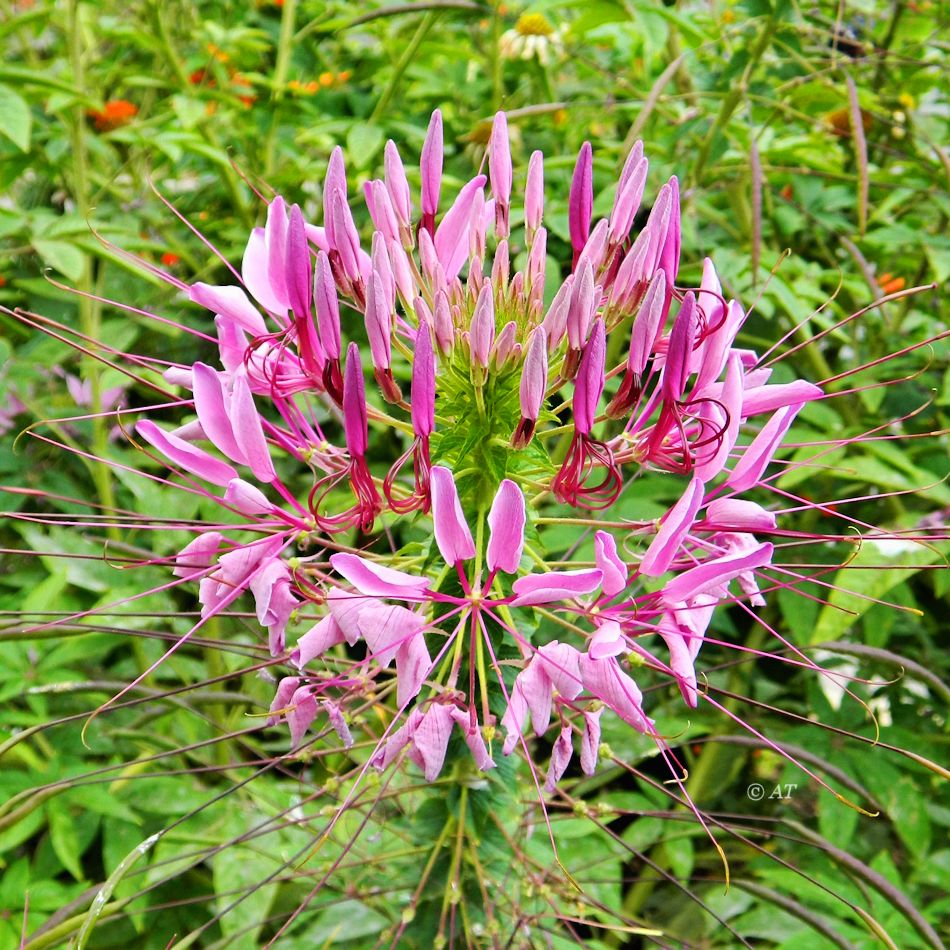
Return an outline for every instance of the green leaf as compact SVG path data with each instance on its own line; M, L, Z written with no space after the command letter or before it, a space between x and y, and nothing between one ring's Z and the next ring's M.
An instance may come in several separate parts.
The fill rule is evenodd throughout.
M367 168L375 155L383 144L384 134L379 126L367 123L356 123L350 127L347 136L347 152L358 168Z
M68 808L60 803L53 800L47 806L51 844L56 855L67 871L78 881L85 880L79 859L79 840L73 818Z
M881 541L865 543L852 561L836 575L828 604L822 608L811 638L812 644L837 639L857 622L874 604L875 599L882 599L893 587L906 580L925 566L938 560L941 556L936 549L911 542Z
M8 138L23 152L28 152L30 147L32 116L29 104L21 96L8 86L0 85L0 133Z
M79 280L82 275L85 262L85 256L82 251L73 244L64 241L41 239L34 239L32 243L33 247L47 265L57 270L71 280Z

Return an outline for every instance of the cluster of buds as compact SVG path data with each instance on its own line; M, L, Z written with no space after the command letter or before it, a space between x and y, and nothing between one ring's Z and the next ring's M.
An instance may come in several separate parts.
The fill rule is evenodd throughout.
M570 269L555 280L548 251L543 155L530 157L520 208L513 201L514 176L506 116L496 115L487 151L487 169L443 200L443 119L435 112L422 149L418 209L401 156L391 141L384 150L383 177L362 188L374 231L366 251L352 212L342 151L333 151L323 185L323 224L308 223L300 208L276 196L249 240L236 285L175 284L214 315L221 365L169 366L165 378L192 393L195 417L173 432L143 420L137 432L199 490L248 520L229 536L220 527L200 534L177 558L178 577L202 579L199 594L205 618L224 609L246 590L253 595L273 653L299 668L280 684L271 714L289 719L296 743L322 709L347 742L346 702L378 687L395 661L398 713L372 761L385 766L404 750L433 779L442 767L453 724L459 725L477 768L491 768L492 698L503 694L504 755L515 750L529 715L536 733L546 733L555 712L561 727L547 776L553 785L568 766L575 729L581 736L581 768L595 768L603 709L663 745L629 667L643 664L672 678L691 707L699 702L695 662L716 606L742 597L760 605L773 553L774 513L738 495L764 482L767 468L800 409L823 392L806 381L775 383L755 352L734 346L746 314L739 302L726 300L712 262L705 260L700 287L680 285L680 195L676 177L661 186L642 230L630 235L647 183L648 163L638 142L624 163L609 216L594 222L593 152L586 142L578 155L569 192ZM683 475L682 496L658 522L620 524L594 534L596 562L573 571L548 570L536 551L526 555L525 528L544 536L541 512L574 516L613 505L629 479L647 468ZM391 550L405 516L432 518L429 552ZM404 445L391 465L378 473L370 431L387 431ZM321 616L288 653L284 634L305 609ZM521 665L509 691L501 672L515 654ZM379 398L367 398L365 352ZM386 528L387 549L374 549L374 533ZM552 639L566 627L574 643Z

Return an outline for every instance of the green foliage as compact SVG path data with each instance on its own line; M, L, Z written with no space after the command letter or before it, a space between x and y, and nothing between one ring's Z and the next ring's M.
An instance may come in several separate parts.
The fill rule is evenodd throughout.
M846 539L808 552L824 580L772 595L761 617L796 651L844 639L870 649L824 657L861 702L842 696L840 678L777 663L747 664L711 643L704 648L710 694L780 745L804 748L812 773L882 817L862 817L707 704L689 715L661 680L642 679L661 728L690 774L685 786L730 859L732 886L724 891L721 858L686 806L667 795L670 773L650 741L605 718L606 769L592 781L573 776L549 809L561 861L589 898L584 903L556 864L530 771L509 761L467 795L466 818L479 846L463 856L463 892L446 903L459 794L424 796L415 772L390 795L372 770L352 794L369 750L341 750L325 735L290 758L284 733L256 728L274 693L265 647L253 618L237 615L211 623L91 723L89 713L118 694L193 625L194 597L187 589L139 595L168 582L162 566L124 570L130 560L167 558L182 546L175 534L144 529L118 538L96 519L96 504L123 506L173 520L221 516L190 496L17 433L39 419L43 436L135 468L143 465L126 417L72 419L102 409L103 392L122 383L129 409L156 403L161 364L142 366L136 381L1 311L0 475L6 490L0 612L0 950L68 946L81 932L86 947L260 947L301 907L280 946L433 946L456 905L456 933L520 945L619 947L650 939L612 929L620 915L678 945L806 947L878 945L880 932L901 948L934 946L928 930L948 918L950 800L930 762L946 760L946 546L895 552L887 567L841 573L843 590L828 591L846 561L882 563ZM192 337L142 316L137 307L192 326L207 319L127 261L126 251L185 280L227 280L221 261L154 194L152 184L231 261L264 208L249 188L277 189L313 212L330 148L345 145L352 193L378 174L387 137L418 151L431 108L445 112L449 179L462 182L481 164L490 114L508 109L517 168L544 149L551 265L569 258L566 189L577 148L588 138L595 147L596 214L608 213L625 148L643 136L651 163L650 189L674 172L684 181L684 282L699 282L703 252L715 257L729 294L756 308L747 342L763 350L788 333L790 346L824 335L775 365L775 377L823 379L869 365L829 387L844 394L806 408L789 441L854 438L845 470L839 453L792 452L780 490L845 510L856 522L914 528L926 517L945 522L950 377L946 340L878 366L876 359L946 330L950 312L942 292L895 297L842 324L875 297L950 277L945 14L940 3L628 2L459 3L411 8L334 0L126 4L12 0L0 14L0 305L23 308L123 351L197 359ZM470 499L483 499L482 473L505 474L515 377L484 394L485 414L433 442L434 459L471 462L462 486ZM501 38L524 12L542 13L557 31L546 62L503 58ZM646 473L604 518L656 519L679 494L673 479ZM738 610L719 615L710 636L758 650L783 650ZM43 527L17 517L34 497L49 513L83 526ZM553 464L538 442L519 457L525 482ZM568 557L576 532L547 531L545 557ZM855 133L845 77L855 80L866 144ZM897 417L907 441L860 438ZM90 384L89 405L77 409L62 374ZM454 415L472 402L471 379L459 368ZM797 531L814 530L825 515L815 508L797 519ZM486 906L525 925L500 932ZM371 708L355 714L367 730L383 731ZM875 491L894 492L885 507L860 500ZM412 896L427 865L431 894Z

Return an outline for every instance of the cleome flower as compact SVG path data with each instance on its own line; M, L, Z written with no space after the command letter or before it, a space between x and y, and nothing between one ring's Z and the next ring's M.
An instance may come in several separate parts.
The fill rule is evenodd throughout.
M348 746L361 699L394 694L395 704L368 762L383 769L405 754L433 782L447 763L463 772L494 767L499 729L502 757L528 748L528 727L540 737L555 729L545 784L554 789L578 749L582 772L596 769L604 713L669 751L638 680L666 678L690 707L710 701L696 666L719 605L762 606L771 590L796 583L796 573L773 561L780 514L743 494L772 487L771 465L803 406L826 395L805 379L773 379L772 365L736 342L747 313L739 302L725 298L714 265L706 258L699 287L681 283L680 189L675 176L658 188L642 231L631 233L647 187L648 161L639 142L625 159L608 216L594 221L593 155L586 142L576 160L567 196L571 267L552 275L545 218L544 156L532 154L518 201L505 113L494 118L484 168L449 197L443 192L443 117L435 112L420 155L416 196L395 143L386 143L380 177L362 186L373 237L364 243L353 214L342 150L332 151L323 185L321 224L279 195L269 202L264 226L253 229L233 284L188 283L154 268L213 320L218 363L162 364L167 383L187 412L175 428L146 417L134 427L142 447L172 468L174 483L220 504L223 524L200 526L173 563L179 583L197 583L203 624L249 593L275 661L294 667L278 686L269 721L287 720L295 748L322 714ZM647 470L668 473L680 497L655 521L604 520L631 480ZM578 535L564 562L547 563L548 538L569 526ZM570 553L586 542L593 553L577 563ZM453 735L470 751L456 756Z

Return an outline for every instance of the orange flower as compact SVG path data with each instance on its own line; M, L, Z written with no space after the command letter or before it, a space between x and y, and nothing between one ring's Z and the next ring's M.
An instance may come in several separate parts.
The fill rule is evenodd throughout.
M222 63L228 62L229 58L228 54L226 53L213 43L208 43L206 47L207 51L213 58Z
M240 74L236 70L231 76L232 85L243 88L252 89L252 83ZM238 97L246 108L250 108L257 100L257 95L252 93L242 94L238 92Z
M334 73L327 71L320 74L318 78L319 84L326 89L334 84Z
M206 69L201 68L194 71L190 74L189 79L190 84L195 85L201 85L210 88L214 88L216 84L215 80L210 75Z
M883 294L890 294L898 291L902 289L906 286L906 280L902 277L895 277L887 271L878 277L878 283Z
M1 275L0 276L0 288L5 287L7 282L6 278Z
M303 83L297 80L293 80L288 83L288 89L298 95L313 95L318 91L319 85L317 81L313 80Z
M124 99L108 100L102 110L89 110L87 114L94 122L96 129L100 131L109 131L124 125L131 121L138 112L138 106Z
M780 191L781 197L787 201L792 199L793 195L793 190L792 186L789 182L788 184L784 185Z
M161 263L167 267L175 267L180 261L180 256L172 252L164 252L161 257Z

